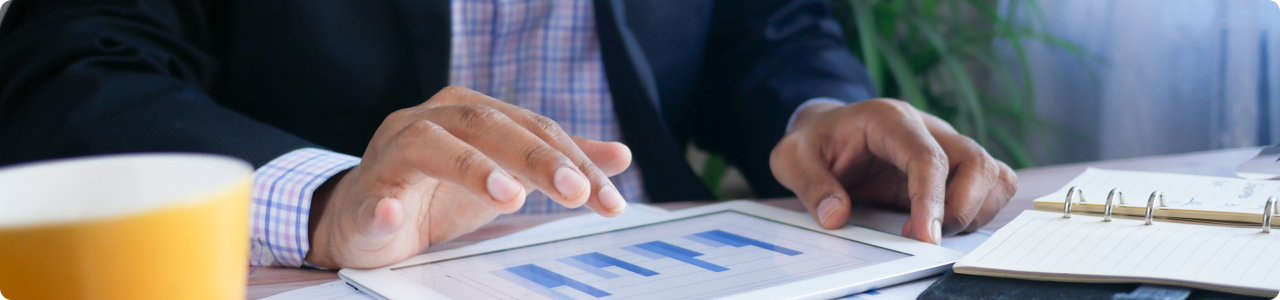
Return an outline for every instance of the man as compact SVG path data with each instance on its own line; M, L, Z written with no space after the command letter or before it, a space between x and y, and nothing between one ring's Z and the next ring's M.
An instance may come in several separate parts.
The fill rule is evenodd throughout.
M585 206L604 217L622 214L627 200L660 202L711 198L682 157L687 142L725 156L742 170L758 195L769 198L794 192L825 229L843 226L853 200L911 209L902 235L937 244L943 235L977 228L989 221L1014 192L1016 178L1009 168L942 121L896 100L873 99L866 73L848 51L825 0L770 1L472 0L282 1L45 0L16 2L0 28L0 121L0 164L77 155L143 151L188 151L218 153L244 158L256 166L252 222L255 264L364 268L388 265L483 225L501 213L542 212Z

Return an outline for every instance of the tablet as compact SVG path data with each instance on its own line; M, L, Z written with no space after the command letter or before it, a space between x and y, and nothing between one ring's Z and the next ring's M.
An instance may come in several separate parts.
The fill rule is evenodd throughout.
M713 299L729 297L747 299L828 299L900 283L941 273L965 253L861 227L849 226L835 230L823 230L806 214L746 201L734 201L686 209L649 218L596 226L523 239L480 244L416 256L388 267L367 270L343 269L338 273L345 281L379 299Z

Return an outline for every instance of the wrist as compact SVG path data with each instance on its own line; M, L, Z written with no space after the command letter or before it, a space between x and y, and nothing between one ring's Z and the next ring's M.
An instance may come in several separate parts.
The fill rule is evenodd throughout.
M321 255L321 253L328 253L328 242L327 235L323 233L327 229L320 226L324 223L324 216L329 204L334 197L341 194L338 190L343 179L349 173L350 169L337 173L316 189L311 200L308 225L308 236L311 243L311 251L309 251L304 259L308 262L321 267L328 268L333 268L333 265L326 255Z

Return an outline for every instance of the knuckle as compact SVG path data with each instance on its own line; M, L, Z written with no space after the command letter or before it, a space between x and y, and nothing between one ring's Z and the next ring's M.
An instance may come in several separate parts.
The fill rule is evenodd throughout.
M590 180L595 180L603 178L607 181L607 176L591 161L587 160L576 165Z
M498 110L489 107L478 105L460 105L456 107L457 112L457 116L460 121L466 128L473 129L484 129L492 127L504 117Z
M943 150L934 147L929 147L932 148L924 152L921 157L928 164L927 167L933 170L940 170L945 171L950 169L949 159Z
M1018 179L1016 173L1009 168L1008 166L1001 163L999 174L1000 182L1004 192L1005 197L1003 197L1006 201L1016 193L1018 184Z
M965 155L965 160L969 161L978 166L984 179L991 180L996 180L1000 173L999 163L992 157L981 147L971 147Z
M779 142L772 151L770 155L770 162L771 168L776 169L783 166L785 158L789 155L796 152L797 142L798 137L794 136L784 136Z
M524 160L528 168L534 169L545 163L545 161L552 160L555 156L556 151L545 145L533 145L525 148L523 151Z
M453 103L458 103L471 97L472 94L477 92L461 86L450 85L443 88L427 100L426 103L442 104Z
M563 131L559 125L552 119L548 117L536 114L534 114L531 118L533 128L537 130L542 133L555 134L563 134Z
M412 114L412 108L406 108L400 109L395 111L391 113L384 119L384 123L395 120L403 119L407 117Z
M419 136L428 136L437 133L437 131L442 129L439 125L427 120L415 120L405 127L402 131L402 135Z
M435 96L442 96L440 95L449 96L456 96L463 95L467 93L471 92L471 90L462 86L450 85L440 90Z
M452 164L455 170L461 174L468 174L475 170L484 166L487 159L484 155L476 151L465 151L460 153L452 158Z
M878 98L874 99L866 100L867 106L871 107L877 114L889 114L898 116L909 115L914 108L904 101L893 99Z

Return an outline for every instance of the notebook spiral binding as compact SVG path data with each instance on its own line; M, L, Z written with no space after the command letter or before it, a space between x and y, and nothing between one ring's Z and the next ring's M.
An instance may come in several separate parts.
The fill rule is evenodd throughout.
M1159 200L1159 208L1167 207L1167 203L1162 191L1157 190L1151 193L1147 202L1144 219L1144 225L1154 225L1154 212L1157 207L1156 201ZM1263 212L1262 233L1267 234L1271 233L1271 222L1273 215L1280 214L1280 208L1277 204L1280 199L1274 196L1268 198ZM1112 218L1112 209L1117 205L1115 200L1118 198L1118 204L1121 205L1125 204L1124 196L1122 189L1115 188L1110 191L1106 200L1103 212L1103 222L1111 222ZM1064 203L1064 212L1063 219L1070 219L1073 199L1079 199L1079 203L1085 203L1084 190L1077 186L1071 186L1068 191Z
M1068 191L1066 200L1064 202L1064 214L1063 219L1069 219L1071 216L1071 211L1072 199L1078 195L1081 203L1085 203L1085 199L1083 194L1083 190L1076 186L1072 186Z
M1274 212L1277 200L1277 197L1273 196L1268 198L1264 209L1262 227L1262 233L1270 233L1271 229L1271 222Z

